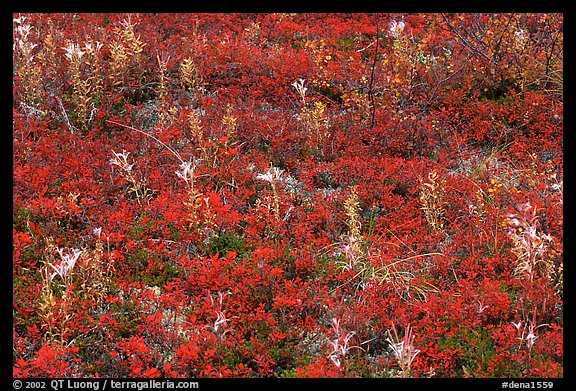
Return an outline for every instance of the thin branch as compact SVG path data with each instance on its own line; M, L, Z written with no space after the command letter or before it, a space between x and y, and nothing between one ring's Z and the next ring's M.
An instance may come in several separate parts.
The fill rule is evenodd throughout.
M511 15L506 25L502 31L498 40L494 48L494 51L492 55L492 59L495 64L497 64L497 58L501 43L502 43L503 38L507 31L515 15Z
M545 90L550 81L550 66L552 59L554 55L554 50L556 46L557 42L557 38L562 27L562 25L557 32L558 33L553 35L552 47L551 48L549 53L546 57L545 75L546 79L544 84L544 88Z
M69 119L65 109L62 102L60 98L56 96L57 97L55 97L63 114L63 116L68 127L71 133L72 135L76 129L77 131L78 129L72 125Z
M374 60L371 69L371 73L369 85L368 96L370 102L371 108L371 122L370 129L374 128L375 124L375 111L376 109L373 89L374 79L375 68L377 63L378 58L379 38L379 26L377 21L376 26L376 31L375 36L376 40L375 47Z
M480 39L476 33L468 31L468 29L459 21L458 20L458 25L463 29L466 34L466 36L471 37L475 40L473 41L479 42L480 44L488 49L489 49L488 44L487 44ZM479 14L475 14L474 17L471 17L471 20L474 21L478 15Z
M432 92L430 96L425 104L425 108L427 108L436 98L436 94L440 86L448 81L462 70L467 64L471 58L472 55L469 55L462 65L462 66L445 78L439 81Z
M446 16L442 13L441 15L448 26L451 32L456 35L459 39L464 45L466 47L471 51L484 57L489 63L493 61L484 53L475 47L459 34L457 30L452 26Z
M184 159L175 151L167 145L155 137L139 129L123 124L114 121L108 120L105 121L108 123L113 124L115 125L124 127L128 129L136 131L142 134L155 140L156 141L168 150L175 156L179 159L181 163L185 163Z

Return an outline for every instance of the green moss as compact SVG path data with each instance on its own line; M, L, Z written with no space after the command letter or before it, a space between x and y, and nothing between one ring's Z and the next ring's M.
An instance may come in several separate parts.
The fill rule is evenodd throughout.
M226 256L231 251L235 251L238 258L243 258L250 254L253 248L247 245L244 238L236 233L231 231L227 231L219 234L211 238L207 246L206 251L208 255L213 256L217 255L222 256Z
M164 258L159 254L154 254L146 249L139 249L130 255L128 258L135 269L134 281L139 281L149 286L164 287L166 283L174 278L181 278L185 276L184 270L171 262L168 258Z
M173 241L178 241L180 237L180 233L178 229L173 223L169 222L167 226L168 233L169 235L169 239Z
M353 37L341 37L343 38L338 38L336 41L336 45L339 51L343 51L348 52L353 51L358 49L358 46L356 42Z
M158 267L155 267L151 270L145 273L140 276L139 280L149 286L153 286L162 287L166 285L166 283L174 278L181 278L185 276L184 270L180 268L169 263L160 263Z
M134 266L136 271L140 271L144 269L147 265L150 258L150 254L151 254L150 250L144 248L140 248L135 251L127 256L130 265Z
M331 276L332 272L333 265L337 265L346 261L345 256L341 254L337 255L329 254L323 254L315 258L317 262L316 267L312 271L310 277L314 279L319 278L323 279Z
M14 208L13 213L13 226L17 231L26 232L30 234L33 234L29 228L28 222L32 222L36 224L41 223L44 219L39 215L24 207Z
M58 224L60 231L65 232L81 232L87 229L87 223L81 220L75 216L65 216L64 218L60 219ZM68 245L73 245L71 244L65 244Z
M328 86L322 85L316 88L317 92L329 99L329 100L338 103L336 104L341 104L343 103L342 92L339 88L331 86Z
M288 368L290 369L285 369L281 370L277 373L279 378L295 378L297 377L297 373L295 368Z
M339 180L333 176L331 172L325 171L318 173L314 179L314 183L318 188L333 189L337 189L340 185Z
M153 220L149 220L142 222L146 217L144 213L142 213L135 219L136 221L134 225L130 229L128 233L129 238L135 240L139 240L143 239L146 234L157 231L159 227L158 223Z
M118 323L118 329L116 335L120 338L128 338L138 334L138 327L141 322L140 309L137 304L130 300L125 300L117 303L112 303L110 306L110 312Z
M281 341L277 344L270 347L268 353L271 358L275 361L276 365L275 372L279 374L285 373L288 371L293 370L297 354L295 347L296 343L293 339L286 338Z
M305 367L313 363L313 357L309 355L302 355L294 359L295 360L294 364L289 367L285 368L281 368L277 371L278 377L283 378L294 378L299 377L295 369L299 367L301 368Z
M230 347L226 346L225 345L222 349L222 364L227 366L228 368L232 369L242 362L242 356L234 349Z
M35 306L40 298L36 297L30 301L30 297L25 297L30 295L30 292L35 292L35 287L33 286L40 278L40 273L37 271L26 271L19 275L13 277L13 297L14 301L13 312L13 328L20 334L25 336L28 332L28 328L38 324L40 321L37 311L24 311L20 314L20 309L28 305L24 303L31 302Z
M270 310L272 305L273 299L272 287L267 284L260 284L256 286L250 286L250 289L248 301L255 304L256 306L262 304L264 305L264 309L268 311ZM259 327L264 327L265 323L259 323Z
M456 332L454 336L438 340L438 347L440 351L449 349L458 352L457 364L455 366L455 371L452 375L455 377L463 377L465 371L470 373L473 372L477 376L493 376L489 373L488 364L493 358L496 353L493 341L489 333L486 329L476 328L470 330L462 328Z
M111 113L112 111L112 115L124 117L126 114L127 109L126 107L126 103L124 100L120 99L118 100L117 100L113 103Z
M508 100L507 95L509 91L514 90L517 92L520 92L515 80L511 78L503 80L499 83L487 86L480 91L480 100L489 100L499 104L505 103Z

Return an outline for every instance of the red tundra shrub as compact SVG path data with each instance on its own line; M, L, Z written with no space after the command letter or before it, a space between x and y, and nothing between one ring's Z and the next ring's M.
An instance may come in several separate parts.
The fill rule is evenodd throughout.
M563 377L563 14L368 14L280 13L48 14L13 14L13 376L18 377L279 377Z

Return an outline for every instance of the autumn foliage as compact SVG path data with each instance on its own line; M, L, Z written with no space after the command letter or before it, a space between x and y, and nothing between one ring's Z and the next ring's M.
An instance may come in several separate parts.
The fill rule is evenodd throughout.
M556 14L45 14L13 14L13 376L25 377L563 377L563 16Z

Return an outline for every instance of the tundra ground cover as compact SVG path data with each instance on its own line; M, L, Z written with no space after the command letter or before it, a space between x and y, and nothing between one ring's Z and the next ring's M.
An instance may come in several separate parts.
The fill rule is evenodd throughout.
M14 14L13 23L13 376L25 377L563 377L563 16L554 14Z

